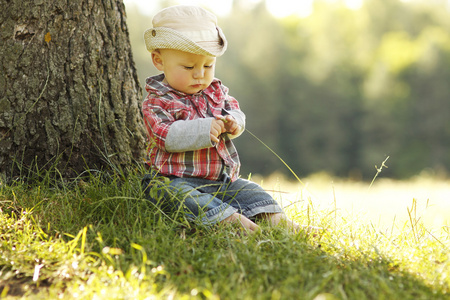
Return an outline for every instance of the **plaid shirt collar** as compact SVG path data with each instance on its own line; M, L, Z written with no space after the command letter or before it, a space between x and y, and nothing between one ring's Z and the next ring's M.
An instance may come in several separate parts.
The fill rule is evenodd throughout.
M216 103L220 103L225 100L225 95L220 87L222 83L218 78L214 78L211 84L205 89L195 94L189 94L173 89L170 85L163 83L165 77L164 73L159 75L147 78L146 83L146 91L150 93L156 94L158 96L163 97L168 94L175 94L178 96L175 98L189 98L195 95L204 94L208 96L212 102Z

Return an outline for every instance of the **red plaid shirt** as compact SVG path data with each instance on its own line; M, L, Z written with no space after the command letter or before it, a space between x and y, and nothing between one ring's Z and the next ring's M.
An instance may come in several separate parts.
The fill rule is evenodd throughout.
M161 174L166 176L173 175L179 177L193 177L218 180L224 172L228 173L233 181L238 178L240 165L238 153L231 139L240 135L245 128L245 116L240 109L237 100L227 94L228 90L218 79L214 79L208 88L198 93L190 95L173 89L169 86L163 83L164 75L162 74L147 79L146 89L149 94L143 102L143 113L149 139L147 163ZM214 116L230 114L235 118L242 129L238 135L222 134L218 143L213 143L210 139L210 127Z

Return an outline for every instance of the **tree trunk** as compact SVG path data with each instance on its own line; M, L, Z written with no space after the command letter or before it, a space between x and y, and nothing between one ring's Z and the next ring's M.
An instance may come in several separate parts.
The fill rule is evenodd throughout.
M125 10L122 0L34 0L30 1L12 0L0 0L0 173L8 177L20 175L24 176L37 170L55 169L65 177L72 177L87 169L101 169L117 167L122 169L143 158L145 132L140 108L141 90L132 56L125 16Z

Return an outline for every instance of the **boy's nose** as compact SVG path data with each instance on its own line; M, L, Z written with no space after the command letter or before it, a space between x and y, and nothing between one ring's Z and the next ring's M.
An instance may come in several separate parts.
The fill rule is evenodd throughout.
M204 75L204 70L202 69L196 69L194 72L193 77L196 78L202 78Z

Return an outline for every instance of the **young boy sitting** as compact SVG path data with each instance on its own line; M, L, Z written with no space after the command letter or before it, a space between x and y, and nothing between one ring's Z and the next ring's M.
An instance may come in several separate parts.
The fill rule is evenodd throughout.
M228 89L214 76L216 59L224 53L227 47L227 41L222 31L217 25L216 16L197 6L172 6L161 11L153 17L153 27L145 31L144 39L154 65L162 74L148 78L145 85L148 95L143 103L143 114L149 138L149 144L147 164L160 175L170 179L169 189L164 198L174 206L182 205L188 218L208 225L220 222L229 222L238 224L251 233L260 229L254 221L259 218L266 219L272 224L284 224L296 231L301 227L288 219L276 201L257 184L239 177L240 160L232 140L243 133L245 126L245 115L240 109L237 100L228 95ZM169 201L174 195L181 195L177 201Z

